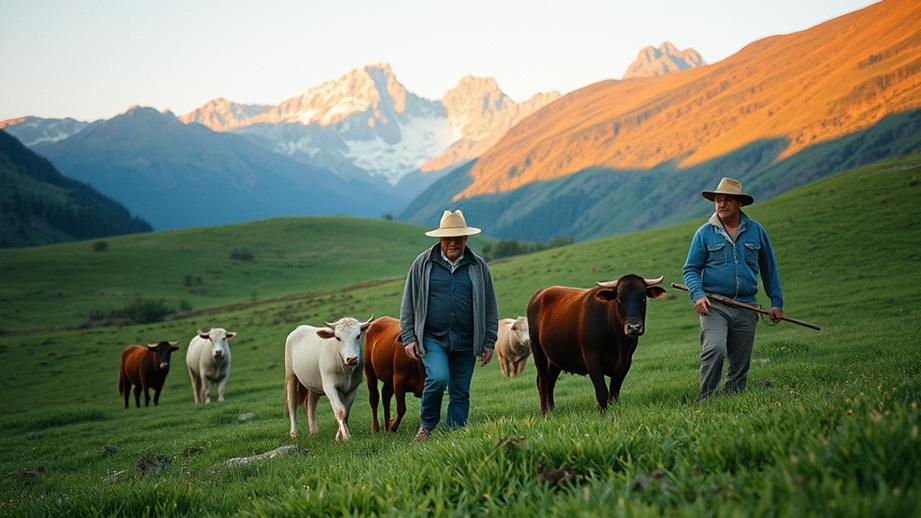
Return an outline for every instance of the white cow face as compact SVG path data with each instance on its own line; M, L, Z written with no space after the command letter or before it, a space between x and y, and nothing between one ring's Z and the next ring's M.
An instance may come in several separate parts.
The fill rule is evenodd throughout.
M333 345L336 349L345 367L355 367L360 363L362 352L361 339L373 319L373 315L363 324L356 319L348 317L343 318L333 323L324 322L325 327L318 330L317 335L326 340L334 340Z
M228 340L236 336L236 332L228 332L221 328L213 328L207 332L199 332L199 337L209 341L210 356L217 360L224 358L229 352L229 345Z
M511 327L512 331L515 333L517 342L520 344L530 346L530 341L529 328L527 318L523 316L519 316Z

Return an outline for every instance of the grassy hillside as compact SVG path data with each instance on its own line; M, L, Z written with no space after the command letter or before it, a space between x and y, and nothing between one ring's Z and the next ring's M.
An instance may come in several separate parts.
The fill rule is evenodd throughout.
M325 397L318 407L320 434L310 437L302 410L298 415L299 439L288 439L282 401L284 336L298 324L343 316L396 315L403 284L398 280L347 291L334 289L297 300L269 303L152 325L0 336L0 451L0 514L15 516L312 516L329 515L456 516L493 514L519 516L595 515L644 516L921 516L921 410L921 184L921 153L818 181L747 210L769 231L778 259L790 316L821 325L819 332L785 323L759 329L748 393L697 404L698 321L685 294L675 290L648 305L647 326L619 401L603 415L597 414L590 382L581 376L562 376L556 390L557 410L541 417L531 361L521 377L505 380L495 362L474 374L471 420L466 431L436 434L424 445L410 442L418 422L419 400L411 400L402 429L395 434L371 434L366 387L362 387L348 422L354 438L349 444L334 443L335 423ZM531 293L549 284L583 286L631 272L678 282L690 235L703 220L652 231L574 245L492 264L502 317L521 314ZM164 339L182 340L158 407L124 410L116 390L119 351L128 344ZM195 407L183 367L185 346L197 327L220 325L240 334L232 343L234 362L225 403ZM225 467L222 462L295 444L311 451L238 467ZM172 457L170 469L141 476L135 465L148 452ZM251 236L242 233L234 244L255 249ZM557 486L547 480L554 471L569 480ZM237 419L248 411L257 415L250 421Z
M424 235L425 228L388 221L340 217L294 217L258 221L228 226L189 229L106 238L104 251L97 251L94 240L38 248L0 250L0 264L3 272L2 297L5 309L0 315L0 328L27 329L81 324L95 312L107 313L130 304L137 296L149 300L162 300L178 312L185 302L193 311L281 297L405 275L413 258L435 240ZM470 245L488 242L488 238L474 237Z

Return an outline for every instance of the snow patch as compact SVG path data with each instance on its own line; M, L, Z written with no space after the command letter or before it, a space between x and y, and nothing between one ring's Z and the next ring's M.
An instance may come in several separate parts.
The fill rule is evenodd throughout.
M402 177L419 168L432 157L444 152L451 143L451 131L444 118L411 118L404 124L400 125L401 139L399 143L391 145L378 138L371 140L346 141L349 151L345 154L355 165L367 171L373 176L383 176L390 184L396 184Z

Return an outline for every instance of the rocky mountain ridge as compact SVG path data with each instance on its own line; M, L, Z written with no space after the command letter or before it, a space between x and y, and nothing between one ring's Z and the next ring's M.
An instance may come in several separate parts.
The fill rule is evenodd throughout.
M707 64L697 51L690 47L680 52L672 43L665 41L657 48L649 46L641 50L637 58L628 68L623 76L624 80L633 78L648 77L654 77L688 69L703 66Z

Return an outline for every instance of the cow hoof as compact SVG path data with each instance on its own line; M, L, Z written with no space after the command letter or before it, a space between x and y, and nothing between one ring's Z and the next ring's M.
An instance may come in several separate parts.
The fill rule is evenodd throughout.
M289 436L292 438L296 438L297 437L297 433L295 432L289 432Z

